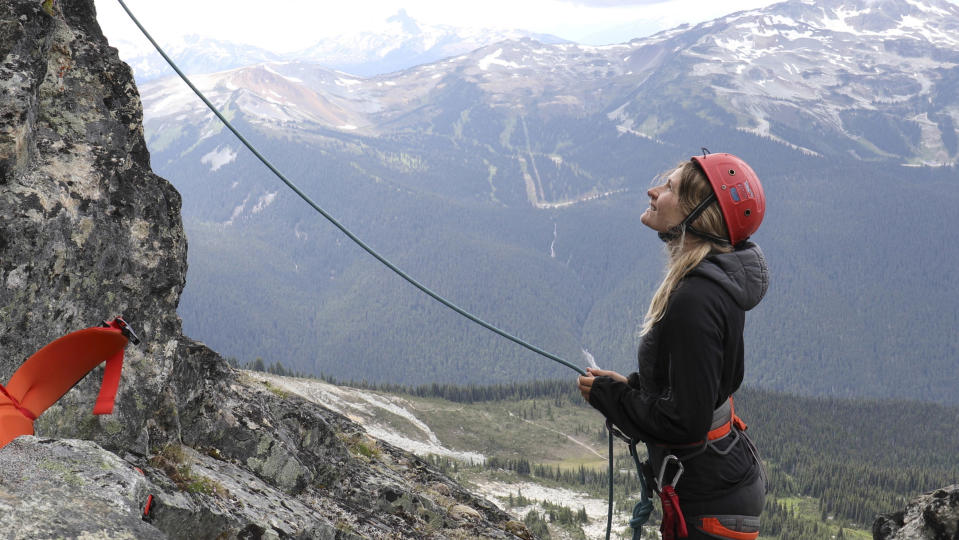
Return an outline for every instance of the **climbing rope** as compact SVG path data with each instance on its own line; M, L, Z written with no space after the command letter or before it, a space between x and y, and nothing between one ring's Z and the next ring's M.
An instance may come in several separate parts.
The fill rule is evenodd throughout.
M584 370L559 357L533 345L473 315L422 284L381 255L354 234L331 215L324 210L281 172L251 144L192 82L163 50L147 31L122 0L117 1L143 34L170 66L190 88L241 142L275 175L302 199L356 244L396 274L435 300L475 323L529 350L572 369L581 375L586 375Z
M310 206L361 248L385 266L412 285L438 302L471 321L535 353L569 368L581 375L587 375L584 370L573 364L485 321L458 306L424 285L391 262L363 241L321 207L280 171L252 145L193 83L159 45L122 0L117 0L133 22L168 64L187 85L236 137L278 178ZM613 431L609 431L609 456L608 461L609 495L606 539L610 539L613 504ZM645 495L645 483L641 471L639 475Z

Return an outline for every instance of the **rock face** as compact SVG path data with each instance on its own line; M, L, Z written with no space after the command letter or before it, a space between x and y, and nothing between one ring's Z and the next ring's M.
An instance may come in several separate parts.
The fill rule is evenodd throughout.
M873 524L874 540L959 540L959 484L957 484L922 495L908 505L904 511L880 516Z
M0 527L18 538L91 535L114 538L511 538L529 533L488 501L476 497L416 457L366 435L362 428L339 414L244 377L210 349L183 336L176 308L186 275L186 241L180 219L180 197L168 182L152 173L143 137L141 102L130 71L105 40L97 24L92 0L62 0L48 6L37 0L4 0L0 6L0 266L0 379L5 383L26 357L59 336L122 313L144 340L128 349L115 413L101 418L91 414L103 369L96 369L36 422L36 437L22 436L0 451Z
M95 421L90 414L99 377L88 377L37 425L46 435L94 437L108 447L120 448L134 441L175 361L181 327L175 311L185 278L186 240L179 218L180 197L168 182L152 173L142 133L140 100L130 72L102 37L89 2L57 2L53 17L44 11L41 2L15 1L0 4L0 216L0 349L0 374L5 382L26 357L59 336L121 313L150 339L140 347L128 350L127 363L134 368L124 372L115 415Z
M153 539L165 538L161 532L140 519L140 509L148 494L150 482L127 462L89 441L40 439L29 435L15 440L5 447L2 455L3 473L0 490L5 496L0 499L0 528L6 532L14 531L17 538L40 538L71 537L84 533L106 538L123 537ZM42 516L48 519L24 519L23 514Z

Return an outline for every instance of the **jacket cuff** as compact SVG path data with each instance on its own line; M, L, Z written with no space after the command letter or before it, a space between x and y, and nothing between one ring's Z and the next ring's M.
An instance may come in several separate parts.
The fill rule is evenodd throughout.
M615 385L615 381L609 376L599 376L594 379L589 396L589 404L596 409L608 417L607 411L611 405L615 401L612 396L613 390L612 385Z

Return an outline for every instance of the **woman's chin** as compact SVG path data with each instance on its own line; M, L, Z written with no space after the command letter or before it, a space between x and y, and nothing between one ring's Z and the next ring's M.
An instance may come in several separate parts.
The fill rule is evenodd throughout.
M650 214L650 211L646 211L640 218L640 220L643 225L651 229L658 231L660 229L655 225L655 221Z

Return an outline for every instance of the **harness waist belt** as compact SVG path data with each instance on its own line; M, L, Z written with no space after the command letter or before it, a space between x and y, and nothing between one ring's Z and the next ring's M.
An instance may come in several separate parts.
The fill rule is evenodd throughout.
M745 431L747 426L743 420L735 414L733 399L731 396L721 406L714 410L713 414L713 418L710 430L707 434L707 441L713 441L721 439L730 433L733 425L741 431Z
M724 438L731 433L734 425L740 431L745 431L747 427L746 423L739 417L735 414L733 398L729 397L725 402L713 411L713 416L709 431L707 433L706 439L691 443L685 444L664 444L660 443L655 445L661 448L681 450L702 447L710 443Z

